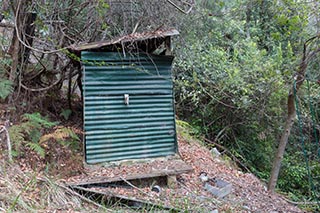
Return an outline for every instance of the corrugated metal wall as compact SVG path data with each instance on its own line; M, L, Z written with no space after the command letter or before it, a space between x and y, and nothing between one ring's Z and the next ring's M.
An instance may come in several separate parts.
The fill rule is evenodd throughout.
M133 159L154 157L171 155L177 152L177 145L175 131L172 76L171 69L173 57L166 56L134 55L127 55L125 58L122 54L116 53L108 53L82 52L81 58L83 65L84 119L86 162L90 164L104 162L128 159ZM129 94L129 105L125 104L124 94Z

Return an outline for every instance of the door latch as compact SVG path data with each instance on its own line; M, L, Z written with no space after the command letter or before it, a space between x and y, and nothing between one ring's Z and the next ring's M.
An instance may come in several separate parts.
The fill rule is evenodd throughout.
M129 105L129 94L124 94L124 101L125 105Z

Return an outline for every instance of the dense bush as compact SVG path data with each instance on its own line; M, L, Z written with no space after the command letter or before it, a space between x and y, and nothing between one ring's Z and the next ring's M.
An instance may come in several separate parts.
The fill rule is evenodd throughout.
M208 138L227 147L257 174L262 179L268 180L274 154L281 134L286 113L286 101L289 89L293 84L293 77L297 67L304 40L312 33L307 26L308 8L304 5L303 10L299 10L296 2L286 1L281 3L268 0L260 1L221 2L213 5L209 3L200 1L198 9L193 16L184 21L182 35L186 35L176 51L175 76L175 87L178 116L191 124ZM306 170L304 159L296 153L302 148L298 145L290 148L290 160L286 158L281 175L279 187L284 190L306 195L309 187L305 174ZM299 143L299 133L298 128L291 139ZM294 166L289 166L288 162L292 162ZM297 188L291 188L292 183ZM198 25L191 25L197 21ZM306 125L310 121L305 121Z

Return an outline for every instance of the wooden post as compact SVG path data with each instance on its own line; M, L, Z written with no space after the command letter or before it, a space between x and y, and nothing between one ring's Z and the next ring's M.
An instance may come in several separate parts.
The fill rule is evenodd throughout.
M175 188L177 183L176 175L169 175L171 176L167 176L167 184L169 188Z

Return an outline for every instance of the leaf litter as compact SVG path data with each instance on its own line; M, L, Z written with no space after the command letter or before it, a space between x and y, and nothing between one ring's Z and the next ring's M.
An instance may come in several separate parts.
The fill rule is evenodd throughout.
M177 175L176 184L170 187L162 186L159 193L152 191L152 184L148 186L140 186L133 185L133 187L123 186L112 186L102 187L92 186L88 190L100 192L107 192L113 194L154 203L158 205L168 206L177 209L196 212L209 212L217 209L217 210L224 212L287 212L298 213L303 211L296 206L289 203L279 194L272 194L268 192L265 185L256 177L250 173L245 173L229 165L220 157L214 157L208 149L196 142L189 142L179 137L179 153L181 158L184 162L192 167L193 171L183 174ZM128 176L139 174L147 174L165 167L169 170L178 166L170 161L156 159L147 161L143 163L136 163L113 166L114 167L97 167L94 169L85 169L81 175L72 177L65 180L66 182L73 183L90 182L102 177L106 180L121 176L125 181ZM216 178L226 181L232 184L232 192L227 196L219 199L215 197L209 192L204 189L204 185L199 178L201 172L207 173L209 177Z
M251 173L245 173L227 163L221 157L214 157L207 148L195 141L179 137L179 153L182 160L194 170L178 175L174 186L169 187L161 186L159 193L152 191L153 184L146 186L122 187L124 186L96 187L91 189L146 201L178 209L197 212L209 212L217 209L221 212L289 212L304 212L296 206L289 203L279 194L270 194L263 183ZM69 211L74 212L82 209L85 211L96 207L86 205L84 209L80 198L72 198L73 195L63 189L58 190L54 183L63 184L94 181L98 178L109 179L121 177L125 180L132 175L151 173L158 170L166 170L171 171L182 166L176 161L170 161L163 159L149 159L142 163L120 164L109 167L97 166L93 169L83 165L83 158L81 148L75 153L70 151L70 147L65 146L55 143L54 149L51 149L54 141L48 139L47 143L49 155L44 159L40 158L31 150L26 147L24 157L19 158L16 165L6 165L5 160L5 151L0 153L1 164L0 169L0 211L7 210L29 211L37 205L39 209ZM222 199L218 199L204 189L203 182L198 178L201 172L207 173L209 177L221 179L232 184L232 190L230 194ZM53 183L40 181L49 176ZM46 172L48 165L52 167L50 172ZM46 196L46 201L39 200Z

